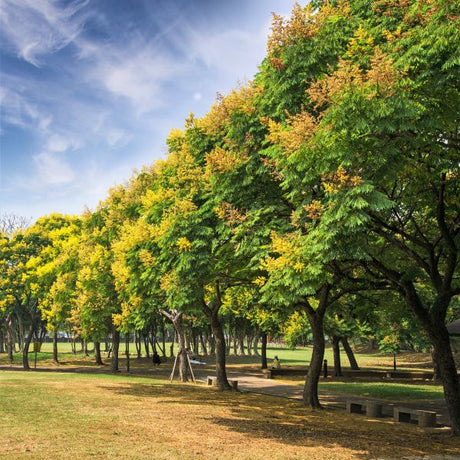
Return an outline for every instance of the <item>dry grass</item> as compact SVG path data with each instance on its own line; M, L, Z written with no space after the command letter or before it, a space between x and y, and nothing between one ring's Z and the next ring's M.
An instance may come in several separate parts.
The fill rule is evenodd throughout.
M428 455L460 455L460 441L442 434L426 432L416 427L350 416L340 411L308 411L296 402L280 398L233 392L219 392L201 385L169 384L148 378L122 376L46 373L2 372L0 376L0 457L11 459L22 458L47 459L66 457L71 458L130 458L179 459L198 458L229 459L304 459L397 458Z

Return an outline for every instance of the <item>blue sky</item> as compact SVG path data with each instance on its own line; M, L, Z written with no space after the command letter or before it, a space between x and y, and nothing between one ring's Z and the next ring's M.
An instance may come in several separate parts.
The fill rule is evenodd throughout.
M240 81L251 79L264 56L272 12L287 15L292 7L291 0L14 0L0 0L0 214L9 213L35 218L54 212L78 214L87 206L92 209L105 197L109 188L128 179L134 170L165 156L165 139L172 127L182 128L189 111L201 117L208 111L218 92L226 93Z

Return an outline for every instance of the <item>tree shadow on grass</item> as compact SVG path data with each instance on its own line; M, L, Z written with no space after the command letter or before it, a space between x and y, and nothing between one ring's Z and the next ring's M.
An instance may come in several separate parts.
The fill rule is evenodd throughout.
M151 399L152 409L162 411L161 406L168 406L174 404L209 407L209 412L202 419L254 439L272 440L289 445L316 447L323 449L348 449L354 452L354 458L396 458L432 455L458 456L460 452L460 440L441 433L426 432L416 427L398 424L393 422L367 419L348 414L338 409L312 411L302 406L300 402L278 397L226 391L222 392L208 387L183 384L161 384L130 383L115 387L99 387L113 393ZM200 417L192 412L190 417Z

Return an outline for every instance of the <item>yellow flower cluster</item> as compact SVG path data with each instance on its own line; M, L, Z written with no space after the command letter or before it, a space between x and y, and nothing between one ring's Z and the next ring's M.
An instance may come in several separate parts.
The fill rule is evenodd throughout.
M298 239L292 234L281 236L272 231L270 236L272 241L271 248L279 256L275 257L269 256L262 260L260 267L270 273L281 271L288 267L292 267L295 271L300 272L304 269L305 265L300 259L300 255L298 252L299 247L298 244Z
M138 255L139 259L145 267L149 267L155 264L156 258L146 249L141 249Z
M372 49L374 45L374 39L360 24L353 37L349 41L347 50L346 55L349 58L361 57L364 54L368 54Z
M316 119L306 111L302 111L298 114L289 116L286 122L288 128L284 129L282 125L272 120L268 120L269 133L268 138L272 143L281 145L285 153L289 155L297 151L301 146L303 144L307 142L316 130L318 125Z
M247 213L243 213L228 202L221 202L215 210L216 214L220 219L225 220L228 226L234 226L243 223L247 218Z
M206 155L206 168L209 175L214 173L221 174L233 170L237 167L247 162L248 156L243 154L239 156L237 154L221 148L222 147L217 147Z
M162 276L160 280L160 287L163 291L167 291L174 287L178 285L178 277L176 272L174 271L170 271Z
M207 135L214 135L219 133L222 127L226 125L229 121L231 114L237 112L244 113L249 115L254 113L255 109L253 101L255 97L263 91L262 87L251 82L237 89L233 89L226 97L218 94L216 103L212 107L209 113L197 121L197 126L203 130Z
M258 276L254 281L253 279L253 284L257 285L257 286L261 287L265 285L267 281L267 278L263 276Z
M324 2L322 6L316 12L310 3L303 8L296 2L292 10L290 17L286 20L281 16L273 14L271 32L267 42L267 51L270 61L273 65L281 70L284 68L283 62L280 58L282 50L286 47L296 42L311 38L316 35L321 28L323 24L333 16L338 16L347 17L350 12L350 7L347 0L338 0L333 6L331 2Z
M322 184L326 192L330 194L336 194L342 189L346 187L356 187L362 183L362 178L358 175L350 176L342 166L339 166L336 172L324 176Z
M192 249L192 244L188 239L187 237L182 237L178 239L177 244L178 247L180 252L184 252L189 251Z

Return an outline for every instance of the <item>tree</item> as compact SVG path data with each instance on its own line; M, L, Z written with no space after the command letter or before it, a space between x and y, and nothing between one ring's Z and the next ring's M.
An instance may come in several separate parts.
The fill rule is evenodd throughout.
M407 3L373 2L370 7L359 2L320 6L312 21L291 20L276 29L274 58L269 63L276 70L266 72L282 78L300 57L299 50L312 50L311 45L320 39L325 43L323 33L334 17L348 18L349 26L339 32L343 48L335 50L328 69L316 69L304 85L304 109L297 104L297 115L289 115L286 123L272 122L272 138L284 147L285 157L275 157L287 184L299 182L294 191L302 190L314 171L318 179L308 212L322 214L336 205L347 219L350 204L354 204L356 229L367 231L366 239L359 230L361 263L371 277L383 279L401 296L420 321L430 338L439 367L454 433L460 434L460 396L458 378L445 325L446 313L453 297L459 294L458 277L459 213L458 117L455 109L458 105L458 72L454 71L459 42L456 4L440 0L428 4L422 1ZM336 221L330 221L329 231L335 232Z

